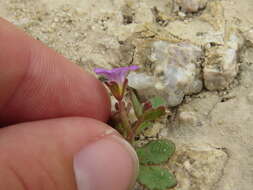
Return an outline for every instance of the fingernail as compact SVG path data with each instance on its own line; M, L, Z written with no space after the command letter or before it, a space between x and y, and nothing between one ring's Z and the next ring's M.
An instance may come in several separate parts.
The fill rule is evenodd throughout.
M116 135L112 135L110 136L106 136L96 141L90 143L82 148L80 152L75 155L74 160L74 169L76 180L78 190L130 190L135 183L136 178L138 173L138 159L137 155L135 151L129 143L120 137Z

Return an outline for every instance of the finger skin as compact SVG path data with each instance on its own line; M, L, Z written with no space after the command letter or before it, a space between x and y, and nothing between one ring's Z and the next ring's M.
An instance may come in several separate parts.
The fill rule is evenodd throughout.
M28 36L25 33L3 19L0 19L0 98L0 124L4 125L27 121L31 121L50 118L70 116L81 116L94 118L103 121L107 120L110 113L110 102L106 90L100 82L94 77L52 50Z
M92 119L82 118L64 118L34 122L25 123L1 129L0 132L0 148L1 152L0 157L0 189L17 190L27 190L31 189L42 190L76 190L76 183L73 170L73 156L77 153L84 147L99 139L106 138L111 142L115 139L110 137L119 135L105 124ZM130 156L123 153L121 149L117 147L113 149L109 147L107 149L110 154L102 154L96 161L103 160L103 156L112 157L113 163L105 163L105 168L109 168L108 171L102 171L106 174L104 177L110 176L114 177L113 181L107 181L107 186L102 190L126 190L129 183L132 180L134 167L130 160ZM106 153L106 148L100 151ZM99 179L95 178L96 182L99 183ZM99 154L99 150L93 150ZM108 166L112 164L112 168Z

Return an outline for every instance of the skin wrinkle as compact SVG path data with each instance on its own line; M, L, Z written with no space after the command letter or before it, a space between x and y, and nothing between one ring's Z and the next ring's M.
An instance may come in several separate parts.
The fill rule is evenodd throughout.
M72 175L68 176L68 178L64 178L66 177L65 175L63 179L60 173L58 173L58 175L55 173L50 172L50 168L53 168L49 166L46 164L47 160L43 160L40 158L34 158L35 162L38 163L39 171L44 171L48 180L47 181L51 183L52 185L50 189L48 185L46 188L46 190L60 190L64 189L65 190L76 189L76 185L74 181L75 181L73 172L71 172ZM66 167L66 163L71 163L71 165L68 167L71 168L70 171L72 170L72 162L73 158L67 158L68 161L66 161L66 155L62 156L63 155L60 156L55 154L51 154L54 156L54 162L57 162L53 165L58 167L62 169L61 170L60 172L65 173ZM64 149L59 149L59 152L65 153ZM46 182L46 179L43 179L43 184L50 184ZM63 181L68 181L69 179L70 183L61 183ZM61 148L65 146L63 145L59 147ZM53 160L52 159L50 163L52 164ZM70 174L71 173L69 171L68 174ZM54 171L58 171L60 170L56 170ZM68 184L68 186L65 185ZM74 186L72 185L73 183L74 185Z
M43 177L39 179L42 183L42 185L41 186L37 186L36 185L36 190L45 190L43 189L50 190L58 190L62 189L57 183L53 176L50 174L49 170L47 170L45 165L43 165L41 161L38 160L40 159L32 159L35 160L36 166L37 166L37 170L41 173ZM26 190L33 190L35 189L34 187L30 187L28 184L22 177L15 168L15 167L8 165L7 168L8 169L11 171L16 178L19 183L21 184L23 189ZM43 185L46 184L46 186Z
M61 113L57 114L56 112L52 111L52 109L56 109L56 107L60 107L64 108L64 103L60 104L58 102L62 97L58 95L54 85L52 85L53 81L48 82L47 80L43 80L47 75L51 75L54 76L54 81L58 82L60 78L62 82L58 85L62 85L62 89L66 88L64 84L65 80L64 76L64 72L61 72L60 68L56 69L58 65L53 62L57 62L55 55L48 54L47 57L45 54L43 50L44 49L38 49L36 48L33 52L31 58L31 62L33 66L31 69L30 80L26 80L26 82L24 85L23 89L24 96L29 97L29 93L33 92L32 93L34 98L38 99L42 98L43 100L43 95L44 93L46 99L48 98L45 94L50 94L52 99L55 99L54 104L55 102L54 108L44 104L40 104L33 107L34 111L38 115L40 115L48 111L48 112L52 112L54 113L54 117L60 117L65 116L65 113ZM33 86L33 81L37 84L35 89L31 86ZM52 64L46 64L49 63L52 62ZM46 117L50 118L50 115ZM41 50L42 52L39 51Z
M45 80L39 80L36 78L41 77L47 75L43 73L46 73L54 68L54 64L42 64L48 62L46 58L43 55L45 54L42 54L42 56L37 53L40 50L34 49L33 49L30 56L30 67L28 73L24 79L25 83L21 87L23 94L24 97L29 97L30 94L33 94L34 99L35 98L39 97L43 99L43 95L48 93L49 87L48 82ZM38 113L38 115L40 115L39 113L42 113L47 111L48 107L43 104L37 104L36 107L32 107L34 113ZM40 85L33 85L33 81L34 81ZM41 89L45 89L43 93L40 93ZM25 115L21 117L25 118ZM30 120L30 117L26 119ZM31 85L26 85L29 84Z
M18 73L22 75L23 76L20 76L17 74L14 75L22 78L17 82L15 81L16 84L14 88L13 86L12 89L7 91L10 93L10 94L4 102L5 102L4 104L0 105L0 111L2 111L9 103L15 94L16 90L19 88L19 84L21 84L23 80L24 77L25 79L26 72L22 72L25 71L27 71L30 66L31 50L33 49L29 48L29 50L27 47L27 56L22 58L25 58L27 64L20 66L21 65L17 65L22 68L21 70L14 68L14 70L19 70L20 72ZM9 36L5 34L9 33L13 33L10 31L12 30L11 25L7 25L3 24L6 22L1 18L0 19L0 31L4 31L2 32L0 32L0 39L3 40L9 39ZM0 59L5 57L9 55L8 50L7 52L3 51L3 52L1 51L0 55ZM19 56L19 52L23 52L22 51L21 49L20 51L16 52L17 55L14 54L13 56ZM6 62L8 63L10 67L13 67L13 65L14 64ZM17 39L20 34L18 31L17 35ZM7 78L11 76L6 75L8 76ZM23 41L20 42L23 43ZM4 54L1 54L2 53Z
M63 181L59 178L57 178L53 172L54 170L50 173L50 166L47 166L46 162L51 158L46 157L45 156L46 160L42 157L38 157L38 155L22 155L21 158L25 157L30 158L29 160L23 163L23 159L22 162L11 162L9 161L13 161L9 158L17 155L14 155L10 154L9 157L1 156L1 160L0 162L3 163L7 170L11 171L11 177L8 178L13 179L12 175L14 175L18 182L16 183L20 183L20 186L22 186L22 190L53 190L72 189L74 188L68 186L68 188L65 186L62 187L61 181ZM61 156L57 156L57 155L51 154L52 156L57 157L56 161L60 168L61 168L65 165L65 161ZM6 186L6 190L18 190L16 189L11 189L14 187L10 186ZM32 182L33 178L34 179L38 182L36 183L31 184L28 182ZM29 167L32 167L33 172L29 171ZM68 178L63 178L64 181L68 180ZM28 170L29 172L25 171L23 174L23 170ZM35 177L33 173L38 173ZM29 175L25 175L25 173L30 173ZM60 171L64 173L64 169ZM48 163L52 164L52 161ZM26 179L30 179L32 181L30 181ZM14 165L17 164L17 167ZM1 167L1 171L3 171L2 169ZM0 189L2 190L2 186ZM24 178L22 177L27 176Z
M49 182L51 182L52 186L54 190L60 189L56 181L52 175L51 175L49 170L45 168L48 168L38 159L35 161L38 163L38 167L39 166L41 171L45 171L43 172L45 173L47 177Z
M28 185L25 181L21 175L19 175L19 174L14 167L13 167L9 165L7 165L7 169L10 171L20 184L22 186L22 190L33 190L31 189L30 189Z
M1 104L0 111L4 110L4 108L8 107L8 106L11 102L15 96L16 92L18 92L19 89L21 85L25 80L29 73L30 68L32 64L31 63L31 50L29 47L29 56L28 60L30 61L28 61L24 70L26 72L23 72L23 76L21 77L12 91L12 92L9 96L5 103L2 106ZM1 128L1 124L0 122L0 126Z

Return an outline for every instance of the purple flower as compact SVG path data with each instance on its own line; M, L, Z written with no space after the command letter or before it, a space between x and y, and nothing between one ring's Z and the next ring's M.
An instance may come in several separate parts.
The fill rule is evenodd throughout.
M129 71L138 69L139 67L135 65L130 66L115 68L111 70L104 69L102 68L98 68L94 69L94 71L97 75L101 75L105 77L108 81L105 82L105 83L111 91L115 98L120 101L123 97L124 96L124 92L127 86L127 80L126 78L129 72Z
M101 75L105 77L109 82L115 82L119 84L123 84L129 72L129 71L138 69L139 67L135 65L131 65L131 66L115 68L111 70L104 69L102 68L98 68L94 69L94 71L97 75Z

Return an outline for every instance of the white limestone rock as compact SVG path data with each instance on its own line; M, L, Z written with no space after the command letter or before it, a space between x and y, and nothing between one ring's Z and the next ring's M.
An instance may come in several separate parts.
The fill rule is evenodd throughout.
M220 46L212 47L209 49L207 49L207 56L205 66L204 64L203 74L205 86L208 90L219 90L226 89L232 81L233 81L237 74L239 69L238 58L238 53L243 42L241 38L236 33L232 33L229 37L227 41L225 42L224 46Z
M195 126L197 124L197 120L196 116L194 112L184 111L180 111L178 118L179 120L179 124L182 126Z
M179 10L186 13L194 13L199 11L200 10L204 9L206 7L208 0L174 0L174 10Z
M170 170L174 171L178 181L178 185L172 189L179 190L177 189L184 190L200 190L202 189L209 190L213 189L213 185L214 185L219 181L223 174L223 170L228 160L228 155L222 149L213 147L209 145L201 144L196 145L180 145L182 146L177 145L177 150L172 158L169 162L169 166Z
M247 41L248 40L252 45L253 43L253 29L249 30L248 31L244 33L244 35Z
M166 126L165 124L156 122L157 123L154 123L152 127L148 128L145 132L144 130L144 136L147 137L157 137L157 136L161 130L162 129L166 127Z
M140 91L140 94L146 96L146 97L158 94L162 96L166 99L169 106L174 106L178 105L182 102L184 95L187 95L195 93L200 92L202 88L200 61L203 53L201 48L185 42L179 43L171 43L166 41L158 40L150 43L149 45L147 58L152 64L153 70L151 75L146 73L131 73L128 78L129 78L129 84Z

